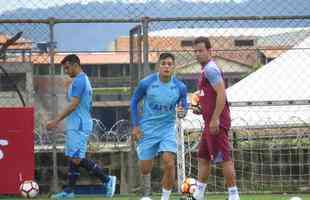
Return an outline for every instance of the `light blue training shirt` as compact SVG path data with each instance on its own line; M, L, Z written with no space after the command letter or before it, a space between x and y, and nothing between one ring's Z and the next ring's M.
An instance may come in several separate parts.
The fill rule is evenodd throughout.
M77 97L80 101L78 106L75 111L74 111L66 118L65 123L65 130L77 130L85 132L86 134L90 134L92 130L93 124L91 115L92 103L92 88L89 80L87 76L84 72L81 72L74 78L68 89L67 96L67 100L70 104L71 102L73 97Z
M150 134L154 135L163 133L168 130L175 127L176 111L176 106L181 105L184 109L186 113L188 109L187 98L187 88L183 83L173 76L169 82L165 83L161 82L158 73L154 73L146 77L140 81L131 99L131 119L133 128L139 125L144 135ZM139 116L138 107L138 102L143 99L143 112L141 116Z

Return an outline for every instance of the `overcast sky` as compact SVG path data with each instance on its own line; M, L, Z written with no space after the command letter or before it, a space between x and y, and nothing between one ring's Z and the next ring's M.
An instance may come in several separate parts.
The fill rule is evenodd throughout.
M141 3L149 1L150 0L0 0L0 5L1 5L0 9L0 13L7 11L14 10L20 8L44 8L56 6L60 6L65 4L76 3L81 2L79 3L86 4L90 2L114 2L135 3ZM215 2L228 2L232 0L184 0L182 1L201 2L210 2L208 3ZM232 1L238 2L245 1L243 0L234 0ZM168 0L158 0L161 1L170 1ZM174 0L172 1L176 1L178 0Z

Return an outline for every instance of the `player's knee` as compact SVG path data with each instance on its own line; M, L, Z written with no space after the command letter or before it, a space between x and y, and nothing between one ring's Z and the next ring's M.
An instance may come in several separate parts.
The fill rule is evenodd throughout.
M140 165L140 171L142 175L147 175L151 173L152 167L148 165Z
M174 170L175 168L175 161L172 159L168 159L170 160L164 160L164 166L166 170Z

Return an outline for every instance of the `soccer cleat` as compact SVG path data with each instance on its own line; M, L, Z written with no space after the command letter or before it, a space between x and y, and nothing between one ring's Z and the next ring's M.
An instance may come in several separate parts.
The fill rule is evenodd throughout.
M110 179L108 183L106 183L106 196L111 198L112 197L113 197L115 192L116 186L116 176L109 176L109 180Z
M65 192L62 192L55 194L51 196L51 199L61 200L62 199L70 199L75 198L75 196L73 192L69 193Z

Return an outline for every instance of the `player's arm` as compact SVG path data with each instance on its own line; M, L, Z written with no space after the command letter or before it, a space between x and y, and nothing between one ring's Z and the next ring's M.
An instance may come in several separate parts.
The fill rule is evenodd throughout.
M72 84L72 98L70 104L60 113L52 120L48 122L47 127L47 129L51 129L56 128L59 123L60 122L65 118L75 111L78 106L80 102L80 97L81 99L85 86L85 81L82 79L76 79Z
M214 112L212 116L212 118L216 119L220 119L219 118L224 108L226 102L225 91L225 86L223 81L220 82L220 83L214 86L213 87L217 95L216 98L216 104Z
M180 96L177 109L177 116L180 118L184 118L186 115L188 110L187 95L187 87L184 85L182 85L180 89Z
M75 97L73 97L69 106L64 109L61 113L57 115L55 119L51 121L52 123L53 124L49 123L48 122L47 128L50 129L55 128L58 124L60 122L74 111L75 111L78 106L80 101L79 98Z
M222 112L224 108L226 100L225 93L225 87L223 79L221 75L221 73L218 68L212 67L208 67L210 68L205 68L205 75L208 80L212 86L216 93L216 99L215 108L213 114L212 114L209 126L210 130L211 133L216 134L219 132L219 119Z
M130 107L131 121L133 129L132 130L132 136L133 140L138 140L141 136L139 125L139 118L138 109L138 105L140 101L144 96L146 92L146 88L145 84L141 81L140 81L131 98Z

